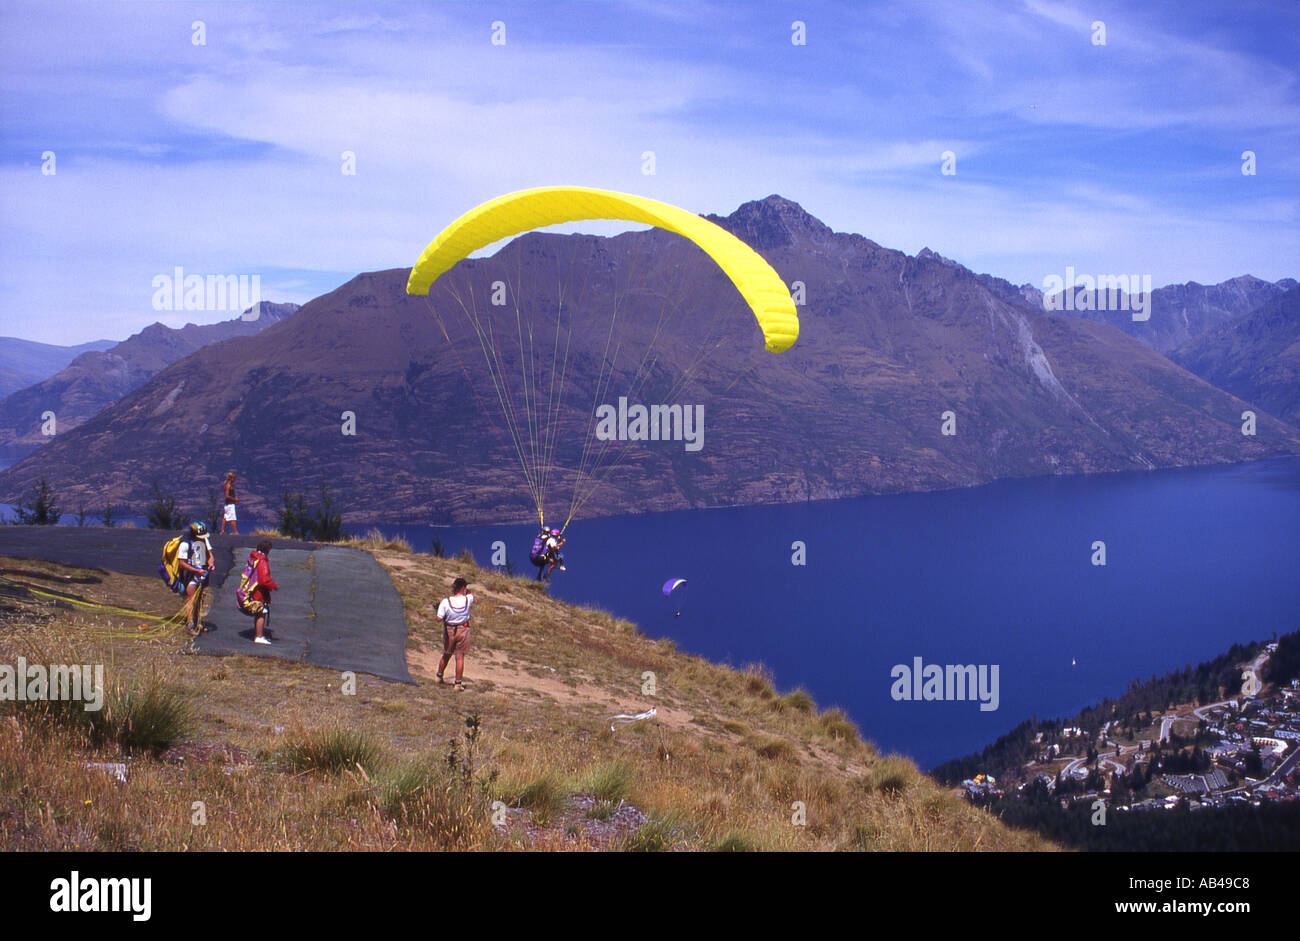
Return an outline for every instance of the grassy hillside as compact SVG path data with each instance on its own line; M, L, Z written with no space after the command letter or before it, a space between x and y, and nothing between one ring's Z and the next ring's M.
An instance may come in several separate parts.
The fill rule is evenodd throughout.
M0 663L102 663L113 695L92 721L79 705L0 703L0 847L4 849L203 850L461 849L1054 850L1036 835L1010 829L925 777L907 759L879 754L838 710L820 711L803 691L779 695L761 669L734 670L679 653L669 641L653 642L608 613L560 604L529 582L478 569L469 559L445 559L375 548L405 600L410 631L408 660L414 687L357 676L355 694L345 695L341 674L270 658L187 656L180 629L135 615L51 600L21 586L164 617L175 611L175 598L160 581L0 557ZM457 574L469 578L477 597L466 692L433 681L441 641L432 609ZM658 716L612 729L609 716L652 707ZM642 693L647 673L654 673L655 696Z

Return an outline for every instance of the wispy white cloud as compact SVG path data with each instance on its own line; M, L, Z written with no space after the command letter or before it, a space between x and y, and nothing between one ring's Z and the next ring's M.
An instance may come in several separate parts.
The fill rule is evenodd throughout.
M440 226L472 205L513 188L569 181L639 192L705 212L728 212L741 202L778 191L834 226L913 253L925 244L978 269L1022 281L1083 256L1098 270L1149 270L1158 280L1214 280L1247 271L1281 278L1296 258L1297 88L1294 74L1243 47L1219 48L1156 13L1099 12L1036 0L1016 7L992 3L808 8L809 48L790 47L786 7L617 5L589 23L563 17L570 8L506 7L509 42L493 47L486 7L252 5L70 8L0 14L0 83L10 101L40 101L49 111L4 113L5 162L0 169L0 305L15 332L56 339L43 318L81 315L85 336L121 335L140 326L150 277L179 263L191 270L348 272L409 264ZM62 139L58 177L41 177L37 161L45 139ZM1258 148L1267 174L1243 181L1237 155ZM1087 29L1094 17L1107 21L1107 47L1091 47ZM191 46L190 23L205 18L208 46ZM939 174L944 150L958 154L957 177ZM311 279L283 278L276 289L311 291ZM343 151L356 154L356 176L341 173ZM656 174L641 173L646 150L655 154ZM622 227L612 224L569 227L609 233Z

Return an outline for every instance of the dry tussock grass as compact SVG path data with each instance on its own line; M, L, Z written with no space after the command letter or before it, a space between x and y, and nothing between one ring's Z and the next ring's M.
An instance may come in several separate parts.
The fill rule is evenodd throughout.
M738 671L683 654L606 612L577 609L555 602L528 580L479 569L468 558L442 559L371 545L406 600L413 687L358 675L356 696L342 695L338 673L269 658L186 656L180 636L132 636L132 617L43 605L10 615L0 631L0 664L25 654L33 662L104 663L108 682L139 683L160 674L183 696L189 713L184 745L159 755L128 751L112 740L95 741L70 725L37 721L9 705L0 707L0 846L6 849L399 850L693 849L716 850L1038 850L1055 848L1034 835L1012 830L933 783L904 758L879 755L839 709L820 711L805 691L780 694L761 665ZM470 579L477 596L467 693L436 686L427 671L441 635L431 610L458 574ZM73 587L82 598L170 615L175 599L159 581L0 559L2 566L90 578ZM660 718L610 728L610 714L657 705ZM636 829L612 827L616 810L639 812ZM642 695L645 672L655 673L656 696ZM508 807L509 826L494 827L494 808ZM123 782L96 765L126 764ZM465 716L479 717L478 735L470 742ZM206 821L195 823L199 801Z

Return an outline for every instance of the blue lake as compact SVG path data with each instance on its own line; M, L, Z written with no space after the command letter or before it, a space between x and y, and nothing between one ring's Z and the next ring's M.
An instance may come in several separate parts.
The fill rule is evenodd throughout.
M850 499L840 501L577 520L568 530L568 573L556 573L551 592L562 600L598 606L637 623L651 637L672 637L683 650L737 666L762 662L783 692L803 685L822 707L841 705L880 749L907 754L925 768L979 749L1028 717L1067 716L1142 679L1213 657L1233 644L1300 629L1300 458L1224 467L1003 481L969 490ZM998 665L998 709L982 712L979 701L894 701L891 668L917 658L925 664ZM450 555L466 547L485 565L497 540L504 541L519 573L533 573L525 557L534 532L530 526L429 527L380 526L405 536L422 552L436 534ZM671 576L688 579L669 603L660 588ZM1095 541L1105 542L1106 566L1092 565ZM806 565L792 564L796 540L806 547Z
M912 756L924 769L976 750L1030 716L1066 716L1141 679L1213 657L1232 644L1300 629L1300 460L1286 459L1230 467L1004 481L967 490L767 507L703 510L576 521L568 530L568 572L555 574L552 593L563 600L599 606L639 624L652 637L672 637L683 650L734 665L763 662L780 690L804 686L822 706L841 705L879 748ZM890 668L916 658L927 664L998 665L998 708L983 712L978 701L894 701ZM430 527L381 527L403 533L419 551L429 551L431 535L440 536L450 554L469 547L481 564L489 560L493 541L504 540L519 572L533 572L525 556L534 531L528 526ZM660 591L669 577L687 578L670 603ZM1095 541L1105 542L1106 565L1093 565ZM806 546L806 565L792 564L795 541Z

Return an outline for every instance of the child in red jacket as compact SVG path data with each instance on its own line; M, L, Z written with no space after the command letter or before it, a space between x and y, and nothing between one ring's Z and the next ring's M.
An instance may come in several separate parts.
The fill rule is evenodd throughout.
M278 585L271 576L269 566L269 553L272 548L271 542L264 540L258 544L257 549L250 553L249 562L256 565L256 586L252 595L264 604L262 610L254 619L255 638L254 643L270 646L271 641L264 636L264 629L269 619L270 592L279 589Z

